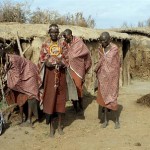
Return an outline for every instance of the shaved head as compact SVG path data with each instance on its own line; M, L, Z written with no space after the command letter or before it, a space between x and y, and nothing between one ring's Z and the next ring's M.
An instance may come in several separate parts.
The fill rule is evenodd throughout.
M72 30L68 29L67 29L62 33L65 35L72 35Z
M68 29L66 29L63 33L63 35L65 39L65 40L67 43L71 43L72 39L73 39L72 30Z
M109 40L110 38L110 34L108 32L104 32L100 35L100 39L104 39Z
M103 32L102 34L101 32L100 38L100 42L104 48L107 47L110 43L111 38L109 33L107 32Z

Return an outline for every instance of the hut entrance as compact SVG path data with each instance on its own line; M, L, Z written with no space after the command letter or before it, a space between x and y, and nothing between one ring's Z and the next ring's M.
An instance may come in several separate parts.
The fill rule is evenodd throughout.
M124 40L122 44L122 51L123 55L122 68L123 72L122 70L122 76L123 86L131 84L130 83L130 74L129 70L130 66L130 58L129 60L130 53L129 55L130 50L129 52L130 46L130 41L128 40Z

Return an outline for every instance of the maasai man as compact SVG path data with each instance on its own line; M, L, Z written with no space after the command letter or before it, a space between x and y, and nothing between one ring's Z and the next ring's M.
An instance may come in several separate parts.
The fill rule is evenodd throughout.
M46 123L49 124L50 122L50 137L54 137L54 131L55 133L54 126L54 118L57 113L58 117L58 133L62 135L64 133L62 129L62 116L65 112L66 96L67 91L66 74L65 60L63 58L63 53L62 46L59 40L58 41L59 30L58 25L52 23L49 27L49 32L50 38L45 41L42 46L40 54L39 67L40 69L41 67L41 74L42 76L42 71L44 76L43 77L41 76L43 82L44 91L43 92L43 110L46 115Z
M39 100L39 90L38 79L39 81L38 73L38 69L36 65L31 62L31 61L17 55L9 54L7 54L5 49L4 44L1 43L0 46L0 51L1 65L5 66L4 67L4 73L6 74L7 80L7 87L13 91L16 98L15 99L15 100L18 105L20 109L21 119L21 124L23 121L23 107L26 101L28 101L28 117L26 122L28 125L32 125L32 119L31 121L32 114L33 112L35 116L38 120L38 113L37 104L37 100Z
M83 84L85 80L85 76L88 71L90 68L92 64L90 53L87 47L84 43L82 39L74 36L72 35L72 31L70 29L66 29L63 33L63 35L67 44L66 46L68 50L68 55L69 63L70 73L75 83L77 90L78 96L78 100L75 100L75 98L72 102L75 109L77 113L78 110L78 108L77 104L79 104L80 111L81 110L83 110Z
M97 100L98 104L104 107L105 119L104 124L103 122L102 127L105 128L108 124L107 115L107 111L110 110L114 110L116 115L116 117L115 128L119 128L119 122L117 114L118 104L117 105L117 100L119 89L119 83L120 65L120 59L119 55L118 48L115 44L111 43L111 38L108 32L103 32L100 36L100 45L99 52L100 58L98 63L94 71L95 71L98 81L98 91Z

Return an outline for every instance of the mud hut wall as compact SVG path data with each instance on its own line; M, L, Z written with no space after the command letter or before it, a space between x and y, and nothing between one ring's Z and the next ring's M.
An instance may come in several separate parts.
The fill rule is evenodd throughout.
M34 40L32 42L31 49L32 47L32 54L31 61L35 63L36 64L37 64L39 59L41 47L43 42L44 42L44 38L39 38L38 37L34 38Z
M150 40L148 40L143 43L141 39L139 38L140 39L132 40L131 45L130 63L130 74L131 78L136 79L146 79L144 80L150 79L150 43L149 45L150 41Z
M43 37L35 37L30 41L23 41L21 44L21 45L23 52L26 50L25 55L26 58L31 60L33 63L37 64L39 59L40 53L41 48L42 44L43 43L45 38Z
M94 84L96 80L96 76L94 70L95 67L98 61L99 56L98 55L98 42L96 41L88 41L84 44L86 44L90 51L92 60L92 66L87 75L86 76L85 81L85 85L86 89L84 89L85 94L86 92L87 91L88 91L92 93L93 95L94 91Z
M25 55L25 57L30 60L31 60L32 54L33 52L31 48L31 44L29 42L22 42L21 45L23 51L25 51L28 48L28 50L25 53L24 55ZM29 48L28 48L29 47Z
M123 52L123 64L122 62L123 67L122 65L123 71L123 85L129 85L130 83L130 41L126 40L125 39L122 43L123 47L122 46Z

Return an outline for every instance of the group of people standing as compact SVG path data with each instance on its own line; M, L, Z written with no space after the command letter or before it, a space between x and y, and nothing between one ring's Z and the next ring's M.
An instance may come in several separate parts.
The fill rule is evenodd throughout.
M21 122L24 123L23 116L23 106L27 100L28 104L28 112L27 123L32 124L31 118L33 113L38 119L38 104L43 106L43 111L46 115L46 124L50 124L50 137L54 137L55 130L54 125L55 117L58 117L58 134L64 134L63 130L62 121L62 116L65 112L65 108L66 100L71 100L76 113L84 110L83 103L83 85L85 81L85 76L91 67L92 63L90 52L85 44L82 39L77 37L73 35L71 29L67 29L60 34L59 32L59 28L57 24L50 24L48 33L50 37L42 44L40 54L38 65L33 64L32 62L22 57L12 54L8 54L2 43L0 46L0 55L3 68L4 72L7 76L7 84L8 88L14 91L15 95L15 102L19 105L21 116ZM120 62L118 48L115 44L112 44L110 36L108 32L103 32L99 38L100 44L98 51L100 57L96 66L94 70L96 74L98 81L98 87L97 102L104 108L105 118L104 122L103 127L106 127L108 123L107 118L107 110L118 110L117 100L119 87L119 74ZM119 121L116 115L116 128L120 127L119 126Z

